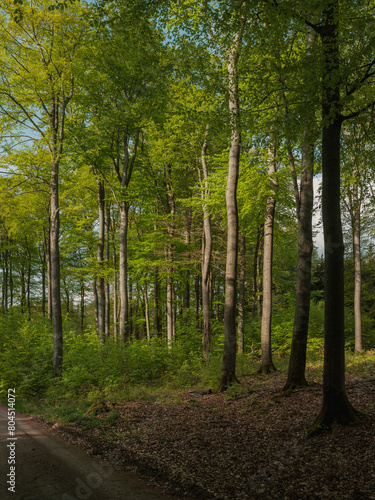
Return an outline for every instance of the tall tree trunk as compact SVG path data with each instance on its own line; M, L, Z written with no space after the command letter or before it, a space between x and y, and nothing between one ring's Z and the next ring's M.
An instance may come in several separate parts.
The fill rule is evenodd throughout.
M322 169L323 173L322 188L322 207L325 251L325 298L324 343L323 398L323 402L321 410L309 432L310 436L326 428L331 428L336 424L348 425L357 422L359 417L356 411L349 402L345 388L345 346L344 323L344 249L340 208L340 135L342 122L340 97L339 48L338 38L339 0L330 0L323 12L323 23L319 30L322 42L324 61L322 79L323 84L322 111L323 132L322 137Z
M42 269L42 314L44 318L46 314L46 307L45 309L46 303L46 277L47 255L47 245L45 232L45 228L43 228L43 248Z
M10 305L11 309L13 307L14 295L14 289L13 274L12 257L10 253L9 266L9 280L10 298Z
M185 272L184 295L183 309L184 323L185 329L187 329L189 323L190 305L190 272L188 268ZM187 261L190 262L191 258L190 251L191 235L192 213L191 208L187 208L185 214L185 243L187 247Z
M120 248L119 269L120 291L120 339L124 342L130 339L129 325L129 308L128 285L128 269L127 244L128 222L129 205L127 201L122 201L120 209Z
M23 263L20 271L21 285L21 295L20 299L21 311L22 315L25 311L26 294L25 279L25 273L24 266Z
M85 331L84 330L84 323L85 303L85 288L83 278L81 282L80 295L80 322L81 332Z
M197 331L201 330L200 329L200 306L201 302L200 297L200 280L198 266L194 277L194 286L195 308L195 326Z
M202 355L206 361L209 357L211 337L211 320L212 312L211 307L212 285L211 260L212 252L212 241L211 216L206 203L210 195L208 187L208 171L206 159L208 140L209 125L207 124L201 154L201 158L204 186L202 192L203 224L202 253L202 302L203 322Z
M161 334L160 310L160 294L159 271L157 265L154 269L154 310L153 314L154 324L154 332L156 337L159 337Z
M49 220L49 223L47 245L46 252L47 250L47 291L48 295L47 300L47 309L48 319L52 321L52 302L51 281L52 283L51 274L51 223Z
M108 338L110 334L110 285L107 277L105 280L105 337ZM111 221L110 212L110 207L108 203L106 205L105 229L106 231L105 254L105 260L108 266L109 263L110 247L109 233L110 235L110 219Z
M173 291L173 268L170 264L173 260L173 252L170 244L165 250L166 259L168 263L167 274L166 290L167 310L167 337L168 347L171 348L172 344L174 330Z
M9 272L9 251L7 247L6 249L3 253L4 257L3 276L3 288L2 303L3 309L5 313L8 311L8 294ZM9 239L8 234L6 234L5 241L6 246L10 245L9 244Z
M136 312L136 308L133 299L133 285L131 277L129 277L128 280L128 330L129 340L134 334L136 338L137 333L136 335L137 328L133 321L133 316Z
M62 280L63 282L66 299L66 311L69 315L70 311L70 298L69 289L68 289L65 276L64 276Z
M239 289L238 314L239 315L238 330L238 353L244 353L244 324L245 302L245 291L246 269L246 238L244 234L241 234L240 239L240 266Z
M105 194L104 181L97 179L97 191L98 213L99 221L98 234L97 257L98 272L97 273L96 284L98 307L98 336L101 341L104 341L105 331L105 285L103 273L104 255L105 227Z
M98 298L97 281L95 277L94 277L92 282L94 301L94 309L95 317L96 331L98 331L98 324L99 320L98 313Z
M271 191L267 198L264 228L263 267L263 299L262 314L261 337L261 349L262 353L261 366L258 371L260 374L268 374L276 370L272 360L271 331L272 319L272 288L273 282L272 277L273 255L273 243L274 223L276 202L275 197L275 192L278 182L275 176L276 172L276 146L271 133L268 169L269 180L271 187Z
M254 253L253 269L252 298L252 303L251 314L253 319L255 315L255 310L257 302L259 290L258 291L258 286L260 275L260 265L261 247L261 243L264 233L264 224L260 224L258 228L257 235L256 243Z
M51 307L53 327L53 377L60 377L62 370L63 346L62 318L61 303L60 278L60 263L59 240L60 220L59 215L58 172L59 166L58 161L52 161L51 168L51 180L50 184L51 190L51 232L50 247L51 269Z
M237 66L245 18L241 16L241 27L235 35L233 43L229 51L227 68L228 72L229 108L231 132L231 142L229 154L228 176L226 190L227 226L227 247L225 281L224 335L224 349L219 390L224 391L232 382L238 382L235 372L236 362L236 308L237 292L236 288L237 276L238 230L237 189L239 170L241 136L240 129L240 114L238 96L238 73Z
M31 255L29 252L29 259L27 277L27 301L28 319L30 322L31 318L31 302L30 298L31 288L31 266L30 261L31 263Z
M8 262L8 251L7 249L4 253L3 251L4 258L3 273L2 302L2 306L5 313L7 312L8 308L8 275L9 271Z
M112 251L113 273L113 333L115 341L119 340L118 315L117 310L118 312L118 283L117 266L116 247L115 243L114 230L112 230Z
M144 296L145 312L145 316L146 330L147 339L150 340L151 336L150 329L150 319L149 308L147 283L146 279L144 283L144 288L143 292Z
M173 263L174 257L173 244L169 243L165 250L165 254L167 263L167 336L168 346L171 347L175 334L175 319L174 302ZM176 209L174 192L171 177L171 165L167 165L167 181L166 185L167 189L167 194L170 217L170 222L167 223L168 234L171 242L173 241L175 230L175 219Z
M362 351L362 324L361 301L362 276L361 267L361 202L359 194L359 188L358 184L359 178L359 171L357 168L354 174L353 197L352 230L353 238L354 273L354 305L355 327L355 351L360 352Z
M302 163L300 189L296 183L294 160L291 150L289 152L290 161L295 184L295 190L298 224L298 254L295 313L293 333L287 380L283 390L287 390L302 386L306 386L307 382L305 377L306 357L310 304L311 276L311 262L313 247L312 216L314 197L313 191L314 151L314 144L309 138L309 132L305 129L302 150Z
M116 268L114 268L113 285L113 332L115 340L118 340L118 334L119 336L118 327L118 312L117 314L118 308L118 281ZM114 260L115 258L115 250L113 250L114 256Z
M260 319L262 315L262 301L263 291L262 286L263 288L262 271L263 257L264 233L264 229L262 226L262 236L260 242L260 247L258 252L257 265L257 271L256 269L257 275L257 315Z

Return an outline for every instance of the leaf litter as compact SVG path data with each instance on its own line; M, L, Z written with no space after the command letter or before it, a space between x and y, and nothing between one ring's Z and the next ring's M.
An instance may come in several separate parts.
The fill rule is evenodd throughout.
M334 433L326 433L307 439L305 434L320 410L322 398L322 387L319 383L296 391L287 396L280 395L284 381L279 372L269 377L249 377L239 386L234 387L229 393L218 394L196 391L173 391L168 401L154 402L136 401L116 404L117 419L110 418L111 413L100 413L103 425L87 428L76 425L60 425L52 429L68 441L77 444L93 455L99 455L117 468L130 470L167 493L186 499L257 500L319 499L358 500L375 499L375 379L365 379L347 374L347 394L354 407L365 413L362 425L351 427L337 427ZM51 428L54 422L43 422Z

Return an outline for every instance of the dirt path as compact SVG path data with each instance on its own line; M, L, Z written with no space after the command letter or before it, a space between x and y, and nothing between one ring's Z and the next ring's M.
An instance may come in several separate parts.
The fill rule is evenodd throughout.
M82 450L76 446L65 443L62 439L32 422L26 417L18 413L16 417L16 431L13 437L9 436L7 408L0 404L0 500L16 499L21 500L156 500L173 500L173 497L160 494L156 492L136 478L125 472L116 470L110 465L102 461L90 457ZM13 479L15 479L15 492L8 489L14 487Z

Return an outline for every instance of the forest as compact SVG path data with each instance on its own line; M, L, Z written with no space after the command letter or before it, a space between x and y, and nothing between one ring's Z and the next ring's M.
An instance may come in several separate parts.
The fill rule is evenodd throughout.
M360 424L364 415L347 396L345 380L349 365L365 367L368 376L374 375L375 321L374 196L375 6L374 0L234 0L230 1L184 0L2 0L0 8L0 368L0 398L5 400L9 387L15 387L19 404L30 410L30 402L62 412L74 400L86 410L93 402L135 400L143 392L208 387L216 394L244 397L243 379L250 373L258 380L280 380L282 394L288 396L312 385L306 370L315 363L320 366L320 407L312 421L305 421L310 437L340 425Z

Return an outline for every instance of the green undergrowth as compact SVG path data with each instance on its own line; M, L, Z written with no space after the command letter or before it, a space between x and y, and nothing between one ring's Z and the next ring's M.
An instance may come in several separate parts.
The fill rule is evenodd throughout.
M17 408L26 413L43 414L46 418L68 424L79 423L84 426L100 426L103 420L95 415L87 415L86 410L94 403L102 401L122 402L139 400L151 402L158 401L179 401L179 394L189 388L210 388L215 392L218 388L222 361L223 335L219 324L214 324L212 351L209 362L204 362L201 357L201 334L193 329L188 334L177 336L177 340L169 350L164 339L136 340L122 345L110 340L100 343L94 330L79 333L71 329L64 332L64 355L63 374L61 379L52 379L52 335L50 323L37 317L31 321L10 315L6 318L0 315L0 399L5 403L8 388L15 388L17 395ZM228 397L239 398L242 392L266 382L269 376L254 375L260 365L260 353L258 323L257 319L246 322L245 353L237 356L237 377L245 383L245 389L235 386L228 391ZM278 371L271 377L279 377L281 385L286 377L291 334L293 325L291 318L285 311L275 312L273 324L274 363ZM323 370L322 310L320 305L312 308L310 327L311 332L308 345L306 377L308 381L321 383ZM348 332L346 363L347 371L362 377L374 377L375 349L354 354L352 350L351 337ZM369 336L364 344L369 346ZM115 414L108 418L117 418Z

